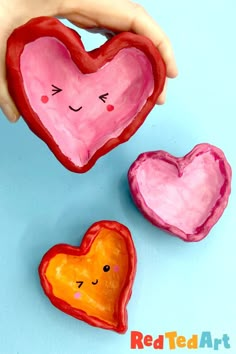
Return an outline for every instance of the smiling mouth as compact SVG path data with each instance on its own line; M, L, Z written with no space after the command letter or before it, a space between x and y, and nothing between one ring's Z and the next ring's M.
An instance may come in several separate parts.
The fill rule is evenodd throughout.
M71 106L68 107L72 110L72 111L77 112L81 110L82 108L82 106L77 109L76 109Z
M97 278L95 282L92 282L93 285L96 285L98 283L98 279Z

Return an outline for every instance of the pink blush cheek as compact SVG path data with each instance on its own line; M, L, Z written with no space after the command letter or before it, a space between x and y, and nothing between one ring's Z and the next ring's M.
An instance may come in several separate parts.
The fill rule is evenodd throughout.
M78 292L74 294L74 298L78 300L79 299L81 298L81 293Z
M41 97L41 102L45 104L49 101L49 100L48 96L44 95Z
M115 273L116 272L119 272L119 266L117 265L115 265L113 269Z
M107 111L110 112L112 112L114 110L114 106L112 105L108 105L107 107Z

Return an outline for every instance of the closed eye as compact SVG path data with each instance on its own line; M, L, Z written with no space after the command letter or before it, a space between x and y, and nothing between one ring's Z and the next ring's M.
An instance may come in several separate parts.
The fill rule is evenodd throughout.
M77 285L78 283L78 288L79 288L83 285L83 281L76 281Z
M100 101L101 100L105 103L108 97L109 93L106 93L99 96Z
M56 94L61 92L63 90L61 89L56 86L52 84L51 87L52 85L52 93L53 91L52 96L56 95Z

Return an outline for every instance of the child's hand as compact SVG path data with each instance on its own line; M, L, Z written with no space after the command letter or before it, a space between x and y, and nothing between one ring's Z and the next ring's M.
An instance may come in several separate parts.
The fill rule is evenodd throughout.
M67 19L79 27L88 29L97 28L105 28L115 32L130 31L149 37L158 48L167 66L167 77L174 78L177 74L177 69L173 53L170 42L166 36L160 28L155 22L145 11L142 7L128 0L121 0L117 1L109 0L15 0L0 0L0 21L1 25L0 38L1 47L0 48L0 107L10 121L15 122L19 117L19 113L9 94L7 85L5 61L7 39L15 28L25 23L32 18L42 16L55 16ZM162 104L165 100L165 88L157 103Z

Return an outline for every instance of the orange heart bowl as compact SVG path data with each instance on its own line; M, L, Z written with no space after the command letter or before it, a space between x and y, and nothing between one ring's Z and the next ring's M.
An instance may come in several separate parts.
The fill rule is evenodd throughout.
M119 333L125 333L127 329L127 321L128 319L126 307L131 296L136 270L136 253L131 234L127 227L115 221L99 221L91 226L86 233L79 247L75 247L67 244L58 244L51 248L44 256L39 267L39 273L41 284L45 293L48 297L53 305L65 313L96 327L115 331Z

